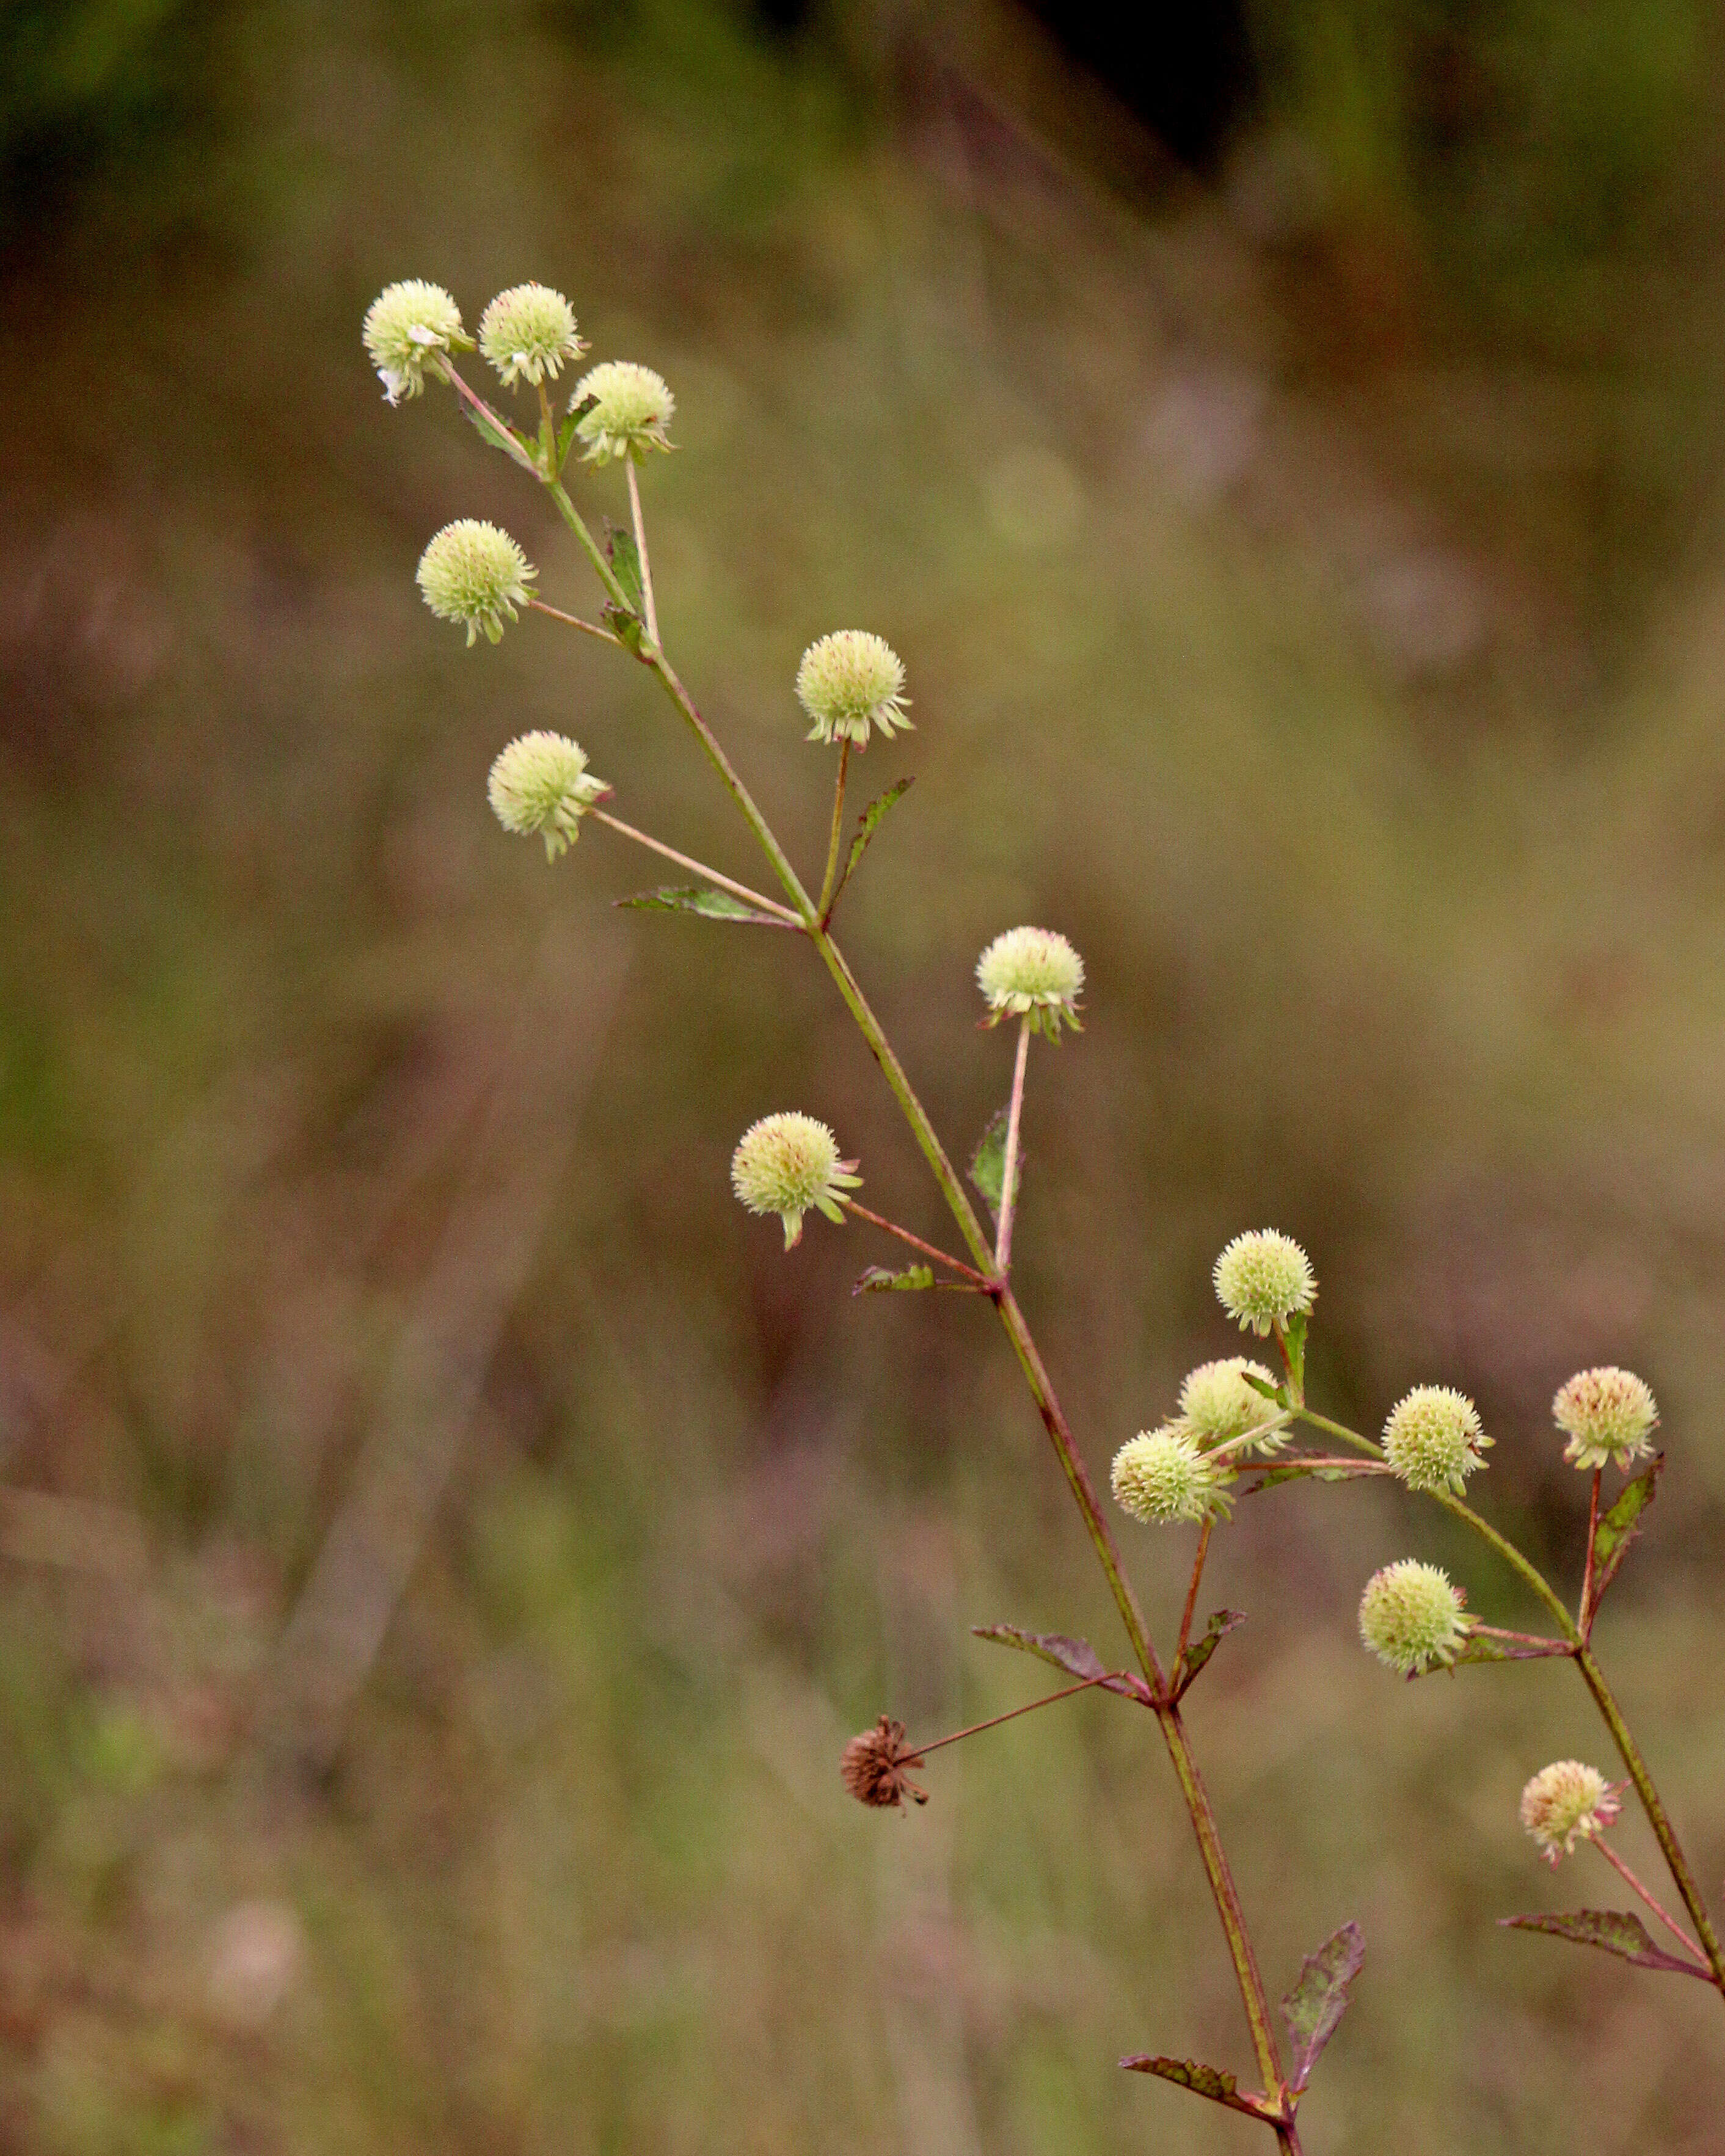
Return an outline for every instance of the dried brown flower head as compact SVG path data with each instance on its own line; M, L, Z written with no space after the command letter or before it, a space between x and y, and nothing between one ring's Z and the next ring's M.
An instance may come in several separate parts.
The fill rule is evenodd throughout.
M875 1727L851 1738L845 1748L840 1769L847 1790L862 1804L873 1807L901 1806L906 1793L919 1804L927 1802L927 1792L909 1780L907 1769L922 1768L923 1762L919 1753L906 1747L904 1725L883 1713Z

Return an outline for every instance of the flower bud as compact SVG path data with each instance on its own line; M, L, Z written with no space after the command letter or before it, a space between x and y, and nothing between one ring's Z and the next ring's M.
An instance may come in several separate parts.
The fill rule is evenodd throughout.
M665 431L675 413L675 397L661 377L650 368L629 362L607 362L593 368L578 383L572 395L569 410L575 411L590 398L597 401L577 424L577 434L584 445L583 459L600 465L626 455L639 463L651 449L667 451L671 448Z
M904 712L905 668L895 651L878 635L859 630L841 630L822 637L804 650L796 677L796 695L813 724L806 739L830 744L835 740L850 739L860 748L866 748L872 726L878 726L886 739L912 726Z
M1555 1421L1569 1436L1563 1457L1581 1469L1601 1468L1609 1458L1621 1471L1651 1451L1651 1433L1659 1419L1655 1398L1645 1382L1630 1372L1612 1366L1602 1366L1576 1373L1559 1389L1552 1404Z
M1276 1405L1246 1381L1250 1376L1273 1388L1276 1381L1266 1368L1243 1357L1207 1362L1191 1371L1183 1382L1178 1401L1182 1421L1200 1444L1207 1446L1232 1440L1271 1421L1279 1412ZM1266 1430L1254 1439L1252 1448L1271 1454L1287 1442L1285 1430Z
M1232 1502L1225 1490L1234 1478L1224 1465L1209 1457L1183 1426L1174 1424L1151 1432L1142 1432L1121 1447L1112 1465L1111 1482L1115 1497L1123 1508L1146 1523L1201 1522L1228 1512Z
M492 763L488 781L488 798L502 827L516 834L542 834L548 861L567 849L578 835L578 819L610 789L587 770L586 755L574 741L548 732L533 731L510 742Z
M803 1214L812 1207L837 1224L844 1224L839 1192L860 1186L861 1178L853 1172L857 1163L839 1160L836 1139L828 1126L803 1113L790 1111L769 1115L753 1124L740 1140L733 1156L731 1177L737 1196L752 1214L777 1214L783 1220L787 1250L801 1240Z
M1481 1454L1494 1441L1483 1434L1476 1409L1468 1397L1450 1388L1427 1386L1412 1389L1389 1414L1382 1437L1384 1455L1392 1471L1413 1491L1463 1491L1466 1476L1484 1464Z
M499 294L485 307L480 325L480 348L507 387L521 378L536 386L547 376L555 381L565 360L578 357L587 347L578 336L573 311L563 295L531 281Z
M439 619L465 624L470 648L480 629L494 644L501 639L503 615L515 622L517 606L528 602L527 585L536 575L515 540L489 521L463 518L445 526L426 546L415 575L427 604Z
M1215 1262L1213 1276L1216 1292L1225 1311L1245 1329L1250 1328L1261 1337L1296 1313L1310 1312L1317 1286L1308 1258L1299 1244L1277 1231L1267 1229L1237 1235L1224 1248Z
M1608 1784L1599 1769L1571 1758L1551 1763L1527 1780L1519 1802L1521 1824L1535 1839L1547 1859L1554 1867L1563 1855L1572 1853L1576 1838L1592 1839L1604 1831L1620 1815L1620 1802L1616 1786Z
M367 310L362 331L365 347L384 386L385 398L391 405L422 393L424 362L434 352L470 348L473 341L464 334L459 306L441 286L420 280L393 283L380 294Z
M1364 1589L1359 1609L1359 1631L1365 1645L1388 1666L1406 1676L1422 1672L1435 1665L1450 1663L1473 1623L1462 1611L1463 1596L1440 1568L1409 1558L1388 1565L1373 1576Z
M979 956L975 970L977 981L991 1011L986 1024L997 1024L1008 1016L1029 1016L1034 1029L1056 1041L1063 1021L1080 1030L1076 1000L1085 982L1085 964L1073 946L1057 932L1023 925L996 937Z

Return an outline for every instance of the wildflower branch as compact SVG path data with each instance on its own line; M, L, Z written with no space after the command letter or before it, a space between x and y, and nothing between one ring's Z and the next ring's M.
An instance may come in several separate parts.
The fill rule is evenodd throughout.
M1206 1517L1201 1527L1180 1625L1174 1667L1173 1682L1178 1686L1184 1668L1199 1585L1214 1525L1214 1517Z

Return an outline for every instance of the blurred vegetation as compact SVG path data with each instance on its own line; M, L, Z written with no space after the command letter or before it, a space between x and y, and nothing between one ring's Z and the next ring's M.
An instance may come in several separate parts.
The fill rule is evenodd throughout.
M788 684L811 634L846 620L877 627L906 655L918 729L868 759L868 792L916 772L847 906L849 947L955 1147L1004 1090L1006 1050L973 1029L974 952L1000 927L1045 918L1090 967L1083 1039L1038 1060L1020 1242L1024 1296L1097 1472L1226 1339L1207 1287L1214 1253L1266 1219L1312 1250L1322 1281L1317 1382L1373 1425L1407 1383L1466 1386L1497 1436L1488 1500L1561 1569L1582 1526L1546 1417L1553 1386L1596 1358L1643 1369L1659 1392L1673 1463L1601 1640L1702 1876L1724 1868L1717 223L1712 20L1686 1L1266 10L1250 18L1252 68L1201 178L1152 146L1026 19L991 6L775 20L694 0L623 8L376 5L6 9L8 304L0 326L11 512L0 581L0 2146L79 2156L118 2151L1194 2150L1240 2145L1231 2122L1111 2063L1145 2046L1243 2061L1239 2017L1187 1826L1155 1746L1112 1702L1085 1699L932 1763L934 1802L913 1820L864 1815L843 1795L839 1748L884 1706L928 1732L1034 1695L967 1626L1001 1619L1113 1635L1034 1417L991 1327L956 1298L851 1301L882 1254L815 1222L796 1255L732 1204L725 1178L735 1134L757 1112L800 1105L861 1153L871 1203L937 1230L932 1196L867 1059L820 978L780 939L610 912L658 878L591 831L555 872L491 824L482 782L491 755L529 725L577 732L624 814L746 876L755 873L687 747L634 670L538 620L468 654L418 604L412 567L449 516L486 515L514 529L554 601L585 587L542 508L444 401L388 411L358 349L368 299L397 275L445 281L473 316L499 286L538 275L572 295L597 355L639 357L677 389L681 444L650 475L661 613L679 664L783 830L814 859L825 835L828 762L803 744ZM1450 1565L1485 1615L1524 1614L1428 1512L1354 1487L1243 1505L1210 1586L1251 1619L1194 1695L1193 1719L1272 1983L1356 1914L1368 1973L1307 2115L1324 2151L1716 2147L1725 2056L1710 2001L1492 1928L1491 1918L1602 1897L1585 1854L1548 1881L1513 1818L1524 1776L1550 1756L1600 1754L1580 1686L1537 1667L1396 1688L1358 1651L1353 1610L1376 1563L1410 1549ZM1140 1535L1133 1561L1165 1630L1187 1554ZM618 488L586 477L582 498L619 514Z

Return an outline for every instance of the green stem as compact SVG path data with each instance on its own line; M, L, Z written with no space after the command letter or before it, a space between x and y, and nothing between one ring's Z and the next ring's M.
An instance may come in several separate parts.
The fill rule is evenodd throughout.
M1566 1605L1543 1575L1514 1544L1461 1500L1445 1491L1426 1492L1449 1513L1467 1524L1502 1558L1533 1591L1553 1619L1563 1637L1576 1649L1582 1645L1581 1635Z
M1020 1020L1003 1158L1002 1188L995 1247L995 1271L1004 1278L1009 1272L1014 1216L1019 1189L1019 1158L1021 1118L1032 1020L1028 1012Z
M1009 1287L1001 1283L994 1292L996 1305L1086 1527L1138 1662L1158 1702L1156 1712L1188 1807L1234 1967L1266 2095L1276 2106L1287 2102L1268 2001L1215 1820L1178 1710L1168 1699L1164 1676L1110 1527L1031 1334ZM882 1071L980 1270L992 1270L993 1248L936 1132L882 1028L772 829L657 643L640 653L687 724L768 859ZM559 482L548 488L614 603L629 610L614 575ZM1297 2153L1298 2137L1291 2124L1276 2126L1280 2147Z
M843 814L851 743L848 737L841 742L841 752L837 773L828 854L818 907L820 925L824 929L829 921L835 895L834 887L843 826Z
M642 581L643 602L648 634L654 644L658 646L660 640L651 570L634 458L627 453L624 457L633 523Z
M1580 1645L1574 1657L1634 1783L1672 1878L1694 1924L1717 1989L1725 1995L1725 1953L1642 1755L1588 1645Z

